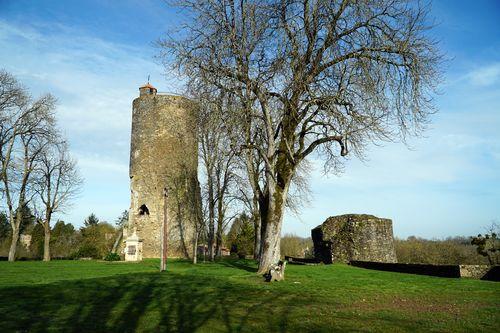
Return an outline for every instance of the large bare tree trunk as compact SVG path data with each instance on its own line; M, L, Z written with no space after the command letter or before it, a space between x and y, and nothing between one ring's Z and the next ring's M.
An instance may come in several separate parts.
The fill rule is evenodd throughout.
M52 212L50 208L49 207L46 211L46 216L45 220L43 224L44 230L44 250L43 261L49 261L51 260L50 251L50 245L51 229L50 225Z
M220 186L219 188L219 192L217 206L217 225L216 242L215 255L218 257L222 256L221 255L222 240L223 234L224 210L223 212L223 191L225 190L220 191Z
M16 257L17 248L17 244L20 236L20 228L23 217L23 212L18 209L17 209L15 214L14 221L11 220L12 231L12 235L10 248L9 250L8 261L15 261ZM23 202L22 198L19 202ZM19 205L20 208L23 205Z
M45 225L44 223L44 250L43 261L49 261L51 260L50 251L50 243L51 233L50 226L47 221Z
M208 244L208 253L209 261L213 261L214 259L214 237L215 239L214 217L212 213L209 213L209 223Z
M199 234L197 230L196 230L194 239L193 256L193 264L197 264L197 256L198 242Z
M281 230L283 219L286 196L287 191L284 189L280 189L277 186L277 190L273 195L268 198L268 211L262 217L262 234L260 258L258 273L264 274L269 270L270 266L277 263L280 259L280 248Z
M8 261L12 261L11 262L15 261L16 255L17 245L19 238L19 227L17 227L12 230L12 232L11 243L8 256Z
M281 230L283 218L283 209L281 205L275 205L271 211L269 211L267 220L263 223L264 231L263 229L262 247L260 257L258 273L262 274L267 272L272 264L276 264L280 259L280 248ZM276 201L283 201L282 197Z
M254 195L253 202L253 209L252 216L254 224L254 259L258 260L260 258L261 244L261 221L258 209L258 200Z
M208 175L209 179L208 180L208 203L209 217L208 244L209 260L212 261L214 260L214 244L215 228L214 199L213 182L211 179L212 175Z
M277 263L280 259L280 249L281 231L288 192L294 172L294 166L286 160L286 156L279 156L276 165L277 174L276 181L273 176L268 178L268 188L265 202L261 202L261 206L262 238L262 245L260 257L258 273L267 273L271 266ZM283 146L284 139L279 144ZM283 135L286 135L286 130Z
M216 241L215 254L218 258L219 257L221 256L222 240L222 227L221 230L217 230Z

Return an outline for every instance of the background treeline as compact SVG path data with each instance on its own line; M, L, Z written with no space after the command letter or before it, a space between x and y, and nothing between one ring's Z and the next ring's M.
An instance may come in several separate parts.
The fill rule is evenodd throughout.
M413 236L409 236L406 240L395 238L395 246L398 262L403 263L418 263L441 264L488 264L488 259L477 252L476 246L471 244L471 237L460 236L454 237L450 237L441 240L437 239L430 240Z
M255 240L254 225L251 217L246 214L240 214L232 223L230 229L225 238L225 243L229 247L231 254L236 255L241 258L247 257L253 257L254 252ZM300 237L294 234L286 234L281 237L280 250L281 248L281 257L289 256L310 258L314 256L313 245L312 239L309 236L308 238Z
M52 259L77 259L84 258L103 259L116 250L116 245L121 238L122 228L128 218L125 210L117 219L115 225L99 220L94 214L90 214L85 220L83 226L78 229L71 224L58 220L51 229L50 249ZM398 262L405 263L454 264L488 264L488 258L479 254L476 246L471 244L471 237L459 236L432 240L411 236L406 239L395 238L395 246ZM251 217L245 214L241 214L233 220L228 233L223 235L223 244L229 248L232 254L241 257L252 257L254 252L254 226ZM31 235L31 244L27 247L20 241L17 246L17 257L23 259L43 259L44 247L44 229L42 224L37 223L30 209L26 206L23 211L23 218L20 229L22 235ZM287 256L309 258L314 256L313 240L309 237L301 237L294 234L286 234L281 237L281 254L283 258ZM11 229L7 216L4 212L0 212L0 257L6 258L9 251L11 235Z
M83 185L83 179L79 173L75 159L70 155L68 143L57 124L56 113L56 98L49 93L34 99L28 89L11 74L0 68L0 211L6 212L2 216L3 243L7 236L10 240L8 255L8 261L14 261L20 256L17 252L21 235L36 222L38 229L43 229L43 260L49 261L52 256L50 252L51 234L55 217L67 212L78 195Z
M428 239L411 236L406 239L395 238L395 246L398 262L405 263L451 264L488 264L488 258L478 253L477 246L471 244L472 237L462 236L449 237L444 239ZM230 247L231 253L243 257L248 257L252 255L254 248L254 237L252 221L250 217L244 214L235 219L225 239L226 244ZM314 247L311 237L302 237L292 234L286 234L281 237L281 255L283 259L286 256L309 258L314 258Z
M120 235L120 226L114 226L104 221L100 221L93 213L84 222L83 226L77 230L72 224L58 220L51 229L50 247L52 259L76 259L85 258L102 259L109 255L112 250L116 240ZM28 247L21 240L17 245L17 259L39 259L43 258L44 252L44 228L42 224L36 222L29 209L25 209L21 235L31 235L31 240ZM11 229L7 217L5 213L0 213L0 257L5 259L8 255L11 236Z

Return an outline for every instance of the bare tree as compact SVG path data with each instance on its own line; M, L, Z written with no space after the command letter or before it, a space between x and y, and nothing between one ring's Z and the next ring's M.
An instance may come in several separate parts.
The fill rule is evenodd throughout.
M28 102L29 97L25 88L21 86L19 82L9 73L2 69L0 72L0 151L2 160L1 161L1 179L3 184L4 176L10 166L12 151L13 151L16 137L22 131L18 128L21 127L20 121L19 110L24 107ZM2 196L6 196L6 190L3 186L0 188ZM17 121L13 120L17 117Z
M202 208L202 202L201 193L197 190L195 194L196 196L196 204L195 202L196 207L194 209L196 213L195 226L195 233L193 251L193 264L197 264L198 256L198 243L200 238L204 236L202 235L207 232L205 227L206 225L204 222ZM199 189L199 182L197 186ZM204 256L205 254L205 248L204 250ZM205 262L205 256L204 259Z
M7 129L9 125L9 120L10 112L15 112L15 110L25 106L27 102L29 97L27 93L25 88L9 73L0 68L0 128L2 128L2 134L7 134L4 129ZM5 143L4 140L6 139L3 135L1 143Z
M199 128L198 137L200 145L199 148L199 153L202 163L206 181L203 187L203 196L206 208L207 215L207 227L208 231L207 235L208 257L211 262L214 258L215 226L215 210L216 200L215 196L214 171L216 162L219 137L221 133L216 129L221 125L209 116L213 113L210 109L214 105L207 100L200 100L199 124L198 127Z
M500 240L499 236L500 232L500 225L497 221L493 221L492 224L484 228L486 232L484 236L480 234L476 237L471 237L471 244L476 246L476 250L478 254L483 256L487 258L490 265L498 265L500 262Z
M200 122L199 127L200 157L202 161L206 182L204 188L208 217L208 242L209 260L213 260L216 255L220 256L223 234L226 227L231 218L231 212L235 205L237 197L234 192L237 178L237 157L231 143L229 129L226 125L223 118L226 107L223 96L214 96L209 93L200 93L198 89L196 95L200 107L199 118Z
M38 158L50 141L54 132L54 114L55 98L49 94L32 101L26 89L22 87L14 77L5 71L0 71L0 174L1 188L5 205L7 210L12 231L12 237L8 260L15 261L16 249L23 215L22 210L26 207L33 197L33 181L32 177Z
M255 260L260 258L262 233L260 208L265 206L263 191L265 184L265 166L263 158L259 155L258 151L253 149L241 149L241 147L245 147L257 144L262 141L262 136L257 126L254 126L254 120L252 106L255 102L254 98L241 89L237 89L237 98L234 98L230 103L234 105L240 105L240 114L236 116L233 115L231 124L236 130L232 131L238 135L232 136L232 141L233 149L239 150L238 155L242 164L242 168L247 179L251 195L248 195L245 191L245 187L240 187L241 198L250 213L254 228L254 251L253 256Z
M51 224L52 216L56 213L62 213L65 209L69 207L81 189L83 182L76 165L76 161L70 156L66 142L57 142L49 145L41 152L36 169L36 181L35 190L37 194L37 198L41 205L43 213L37 221L43 226L44 232L44 250L43 261L50 261L50 248Z
M222 91L240 98L242 103L253 103L233 114L243 120L250 119L251 127L260 140L239 147L255 151L264 162L264 175L259 204L263 238L259 267L260 274L266 271L280 258L280 237L284 211L291 183L297 168L304 159L314 153L325 160L325 169L336 169L349 152L361 157L366 145L383 140L403 139L410 134L419 135L433 112L432 97L440 75L439 66L441 58L435 44L426 33L429 28L427 9L418 2L407 0L326 1L318 0L243 0L239 1L185 0L181 4L191 19L179 35L167 37L159 43L165 52L165 60L173 55L178 69L190 80L203 79Z

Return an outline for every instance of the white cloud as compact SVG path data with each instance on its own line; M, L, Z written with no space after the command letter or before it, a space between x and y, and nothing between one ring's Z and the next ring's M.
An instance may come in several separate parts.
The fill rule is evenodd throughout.
M467 74L467 77L473 85L484 87L485 86L491 86L499 82L500 82L500 63L494 63L476 69Z
M129 150L132 100L138 96L138 87L145 82L148 74L153 78L152 82L162 91L177 91L179 80L165 80L162 68L153 61L152 57L154 50L130 46L90 36L84 31L58 24L49 25L38 22L18 24L0 19L0 52L1 66L19 78L35 96L47 92L54 94L58 99L58 115L59 125L68 137L71 149L77 160L85 181L84 191L69 216L69 222L80 224L84 217L94 210L103 219L111 220L129 205L128 174Z
M6 41L12 39L17 38L21 38L33 42L37 42L43 40L43 35L38 32L37 30L32 28L28 26L19 27L0 20L0 40Z

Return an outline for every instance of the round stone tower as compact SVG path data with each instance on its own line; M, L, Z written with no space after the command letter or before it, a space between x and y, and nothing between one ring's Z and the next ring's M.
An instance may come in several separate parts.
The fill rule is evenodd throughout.
M139 88L140 96L133 101L132 127L130 161L131 201L128 230L135 230L137 235L142 242L143 258L159 258L161 253L164 213L167 212L168 256L187 257L192 255L196 221L199 216L201 208L197 175L197 164L196 111L190 100L180 96L158 94L156 89L148 83ZM166 200L164 194L165 189L169 192Z

